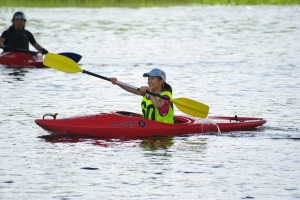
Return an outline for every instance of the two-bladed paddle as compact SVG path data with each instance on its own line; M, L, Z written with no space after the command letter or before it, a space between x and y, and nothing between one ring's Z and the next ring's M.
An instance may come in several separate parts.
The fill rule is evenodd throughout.
M77 63L81 60L82 56L78 54L70 52L62 52L64 53L59 53L59 55L62 55L71 59L75 62Z
M62 55L71 59L75 62L78 63L82 57L81 55L75 53L69 52L62 52L64 53L59 53L59 55ZM12 51L20 52L29 54L33 55L37 55L38 53L42 53L40 52L32 51L24 49L17 48L13 48ZM0 48L4 48L2 47L0 47Z
M45 58L43 62L44 65L57 70L68 73L75 73L80 72L94 76L105 80L110 81L110 79L106 77L84 70L83 70L72 60L66 57L59 55L51 53L48 53L45 57ZM208 114L209 108L208 106L199 102L186 98L179 98L175 99L167 99L174 103L177 108L182 112L192 116L202 118L206 118ZM119 81L115 82L120 85L126 86L139 91L140 89L136 87L130 85ZM147 91L149 94L161 97L162 98L167 98L154 93Z

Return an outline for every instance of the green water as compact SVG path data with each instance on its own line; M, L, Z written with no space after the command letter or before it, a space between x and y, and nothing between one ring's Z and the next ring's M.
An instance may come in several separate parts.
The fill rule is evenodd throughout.
M0 0L1 7L94 7L98 8L103 7L129 7L133 8L146 7L156 7L154 6L163 7L173 6L194 5L300 5L300 0L49 0L45 1L35 0Z

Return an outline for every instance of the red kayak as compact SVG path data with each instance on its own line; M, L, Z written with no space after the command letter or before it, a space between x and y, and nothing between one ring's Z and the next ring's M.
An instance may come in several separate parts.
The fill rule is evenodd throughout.
M47 114L43 116L43 119L36 119L35 123L47 131L57 134L71 134L110 138L133 137L169 136L192 134L211 133L228 132L235 131L252 130L259 126L260 126L267 122L265 119L248 117L236 117L213 116L202 119L195 118L184 116L175 116L174 119L175 123L173 124L160 123L153 120L149 120L144 118L139 114L123 111L112 113L104 113L92 115L74 117L63 119L56 119L56 115ZM45 119L45 117L50 115L54 119Z
M42 68L46 67L43 65L43 56L39 54L34 55L32 54L20 52L6 52L8 53L0 54L0 65L3 65L7 67L29 67Z

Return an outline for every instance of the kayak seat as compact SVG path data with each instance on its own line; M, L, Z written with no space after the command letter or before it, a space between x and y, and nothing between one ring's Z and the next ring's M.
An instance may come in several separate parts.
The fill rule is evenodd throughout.
M230 122L233 120L241 122L245 122L244 121L239 119L236 114L233 119L232 117L230 120Z
M174 116L174 124L181 124L192 123L195 121L190 119L190 118L180 116L176 116L175 118ZM122 115L134 117L141 117L141 115L139 114L126 111L116 111L115 113Z

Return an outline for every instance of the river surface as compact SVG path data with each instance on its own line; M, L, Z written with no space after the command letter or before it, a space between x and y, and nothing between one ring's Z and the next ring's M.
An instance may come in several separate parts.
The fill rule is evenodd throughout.
M48 9L28 8L24 9L0 8L0 30L4 31L11 24L10 20L15 11L22 10L27 16L27 29L34 33L36 40L51 53L72 52L82 55L79 67L106 77L116 77L121 81L138 87L147 83L142 74L156 67L164 70L167 74L167 82L173 86L173 98L185 97L210 105L209 115L262 117L269 122L253 131L249 131L163 138L129 139L113 139L52 136L34 123L35 119L40 118L46 113L58 113L58 118L122 110L140 112L140 97L127 93L109 82L82 73L68 74L50 68L38 69L17 69L0 66L0 144L1 148L0 167L0 199L201 199L300 199L300 19L300 11L298 6L275 7L271 6L238 7L222 6L188 6L182 7L129 9L125 8L82 9L66 8ZM178 109L174 114L183 115Z

